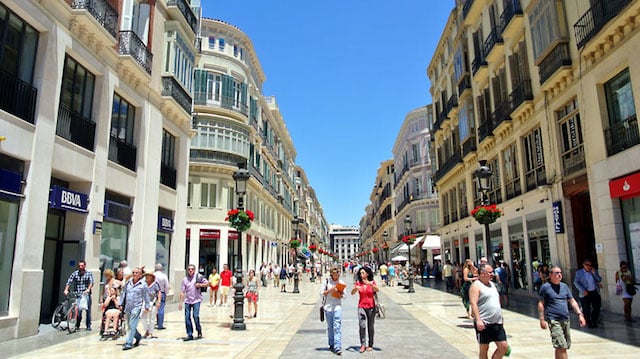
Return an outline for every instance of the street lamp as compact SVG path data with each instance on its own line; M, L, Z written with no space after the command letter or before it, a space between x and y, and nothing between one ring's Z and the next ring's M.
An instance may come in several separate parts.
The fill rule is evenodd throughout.
M294 286L293 293L299 293L299 274L297 249L293 249L294 257L295 261L294 276ZM295 215L294 218L291 222L294 228L294 238L299 239L298 225L302 223L303 223L303 219L299 218Z
M414 276L412 271L413 271L411 264L411 249L410 242L408 239L406 243L408 247L408 266L409 280L409 284L408 293L413 293L415 292L413 283L414 281ZM404 220L407 235L408 237L411 233L412 228L411 227L412 222L411 217L407 214Z
M387 243L388 233L386 229L383 233L384 240L384 244L385 246L389 245ZM383 251L385 252L384 257L385 257L385 261L388 262L388 250Z
M234 316L233 323L231 327L232 330L246 330L246 325L244 322L243 310L244 300L243 290L242 257L242 246L243 242L242 237L242 232L238 229L238 262L235 275L236 279L234 299ZM246 168L246 163L238 164L238 170L233 173L233 179L235 180L236 188L236 193L238 196L238 210L244 210L244 196L246 193L247 182L250 177L250 173Z
M315 275L316 273L314 253L316 251L310 251L311 275L310 281L315 283ZM310 237L311 238L310 245L315 245L315 232L311 232Z
M477 187L481 194L481 205L489 205L489 199L488 192L490 189L490 179L492 175L491 169L486 165L487 161L485 160L479 160L480 167L474 172L474 176L477 181ZM491 243L490 234L489 223L484 223L485 235L485 241L484 246L485 250L485 254L489 263L493 263L493 256L491 252Z

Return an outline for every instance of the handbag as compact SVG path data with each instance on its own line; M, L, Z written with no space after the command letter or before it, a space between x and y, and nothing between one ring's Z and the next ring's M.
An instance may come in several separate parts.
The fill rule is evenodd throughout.
M634 296L637 292L637 290L633 283L628 283L630 284L626 284L626 291L629 295Z
M374 292L374 316L380 319L384 319L385 317L385 313L384 306L379 302L377 292Z
M323 297L321 305L319 309L319 317L321 322L324 322L325 318L325 313L324 306L326 302L326 296L323 295ZM324 289L326 292L328 285L328 278L325 282L325 286Z

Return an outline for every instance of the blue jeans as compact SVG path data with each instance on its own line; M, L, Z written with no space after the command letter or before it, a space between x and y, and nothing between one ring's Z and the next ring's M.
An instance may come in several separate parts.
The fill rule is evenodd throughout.
M127 313L127 317L128 329L126 338L125 345L131 346L133 342L134 336L136 340L140 340L141 336L137 329L137 325L140 318L141 307L136 307L131 310L131 313Z
M340 350L342 345L341 338L341 326L342 318L341 312L342 312L341 308L337 309L334 309L334 311L326 311L325 313L327 325L328 339L328 343L330 347L333 347L336 352Z
M185 316L186 332L188 337L193 337L193 328L191 319L191 315L193 312L193 318L197 332L200 334L202 333L202 330L199 317L200 302L192 304L185 303Z
M164 313L166 301L166 293L162 291L161 296L161 303L157 313L157 328L164 328Z

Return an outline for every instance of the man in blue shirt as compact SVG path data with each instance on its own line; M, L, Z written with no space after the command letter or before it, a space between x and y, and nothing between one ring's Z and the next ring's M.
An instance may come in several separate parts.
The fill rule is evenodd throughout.
M128 330L125 343L123 346L123 350L128 350L139 344L141 336L137 329L137 325L144 305L144 312L148 312L150 308L150 303L148 293L148 287L145 281L141 279L143 275L141 268L134 268L132 272L133 278L126 283L124 291L121 296L120 307L124 306L124 312L127 318ZM135 343L132 342L135 336Z
M72 285L75 285L73 292L75 297L79 299L82 295L86 295L87 300L86 321L86 328L89 332L91 329L91 290L94 284L94 280L91 272L86 271L86 262L82 260L78 262L78 269L72 273L68 279L64 289L65 296L69 295L69 290ZM79 328L82 318L82 311L78 310L78 319L76 323L76 328Z
M538 309L541 329L549 328L553 345L555 349L555 358L568 358L567 349L571 347L570 329L569 304L579 316L579 320L580 326L584 327L586 323L584 316L572 295L568 285L562 282L562 270L556 266L552 266L549 271L550 275L550 282L544 283L541 287L539 292Z
M601 297L599 293L602 279L597 270L593 266L591 259L585 259L583 262L583 268L577 271L575 277L573 285L579 290L579 295L583 312L589 328L597 328L597 324L599 319L599 314L601 306Z

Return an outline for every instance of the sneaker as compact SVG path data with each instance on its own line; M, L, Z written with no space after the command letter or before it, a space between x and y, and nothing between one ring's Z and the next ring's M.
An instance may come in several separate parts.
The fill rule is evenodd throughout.
M342 351L341 350L337 350L336 352L335 350L335 354L338 356L342 356Z
M203 335L200 331L197 336L197 339L202 339L203 337Z
M124 346L123 344L122 350L129 350L133 348L132 345L126 344Z
M183 340L184 341L190 341L194 340L194 337L192 336L186 336L188 337L184 337Z

